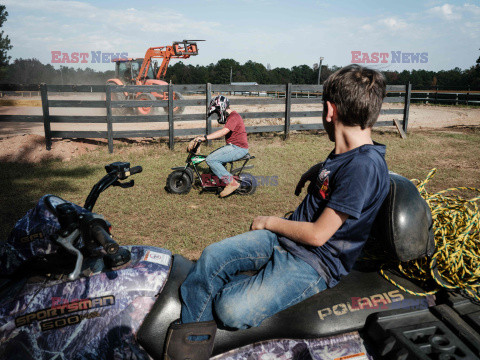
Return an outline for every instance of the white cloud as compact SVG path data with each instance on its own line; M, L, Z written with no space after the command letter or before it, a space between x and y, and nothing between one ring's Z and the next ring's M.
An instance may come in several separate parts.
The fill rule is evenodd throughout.
M11 39L14 47L10 53L13 57L37 57L43 62L50 62L52 49L67 52L80 51L128 52L130 57L142 57L149 46L169 45L173 41L187 39L206 39L207 43L199 43L200 55L185 62L191 64L203 64L214 63L223 58L232 58L242 63L248 60L270 64L274 67L287 67L318 62L318 56L325 56L324 64L343 65L350 63L350 51L357 50L366 52L381 51L429 52L429 65L447 68L470 66L466 56L478 49L480 14L480 6L463 2L453 6L441 0L423 2L423 6L405 12L384 10L374 15L369 11L360 11L355 15L347 15L335 1L313 0L311 6L298 7L286 26L283 21L284 12L279 4L270 7L274 13L265 13L260 18L252 11L251 18L243 19L241 15L252 9L248 2L265 4L273 0L246 0L225 5L239 10L230 17L206 16L202 13L184 10L173 2L156 2L154 6L143 6L136 3L105 6L73 0L4 0L10 15L4 29ZM451 58L452 66L446 64L447 54L457 54ZM98 65L101 70L111 69L111 64ZM218 8L213 1L209 6L211 11Z
M444 5L431 8L429 11L431 14L439 16L447 20L458 20L462 17L458 8L457 7L450 4L444 4Z
M130 8L126 9L112 8L104 8L77 1L62 0L58 1L46 0L27 1L17 0L5 0L10 15L5 27L14 46L10 54L14 57L36 57L45 62L49 62L51 58L51 51L80 52L100 51L105 52L128 52L129 56L142 57L148 47L169 45L174 41L180 41L184 39L212 38L219 25L216 21L197 20L194 15L189 16L173 10L159 6L143 9Z
M480 7L476 5L472 4L464 4L463 9L466 12L472 14L476 16L480 16Z
M391 30L397 30L404 29L407 27L407 23L404 20L398 19L394 17L389 17L379 21L379 23L383 24L384 25Z

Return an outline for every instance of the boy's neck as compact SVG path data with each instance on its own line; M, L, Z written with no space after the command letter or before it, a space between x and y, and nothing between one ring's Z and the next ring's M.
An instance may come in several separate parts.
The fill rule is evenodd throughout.
M360 126L343 126L342 123L339 127L337 123L337 127L335 129L335 154L341 154L354 149L363 145L369 144L373 144L373 141L371 137L371 128L367 128L362 130Z

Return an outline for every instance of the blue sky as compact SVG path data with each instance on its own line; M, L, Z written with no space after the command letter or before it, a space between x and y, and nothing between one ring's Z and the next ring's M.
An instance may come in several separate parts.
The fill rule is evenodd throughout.
M315 0L225 0L221 1L207 0L133 1L7 0L2 2L6 5L9 16L4 26L5 33L9 35L14 47L9 53L13 58L36 58L45 63L51 63L53 50L67 53L99 51L104 52L127 52L129 57L142 57L148 47L168 45L175 41L186 39L203 39L207 41L199 44L199 55L188 59L184 63L206 65L224 58L233 58L242 64L250 60L275 68L317 63L320 56L324 57L323 64L343 66L352 62L352 50L367 53L369 57L375 52L428 53L428 61L423 63L392 63L391 54L387 62L367 65L384 70L422 69L439 71L457 67L464 69L472 66L480 55L480 1L397 0L393 1ZM96 70L114 69L111 64L91 63L91 55L87 64L63 64L75 67L90 67Z

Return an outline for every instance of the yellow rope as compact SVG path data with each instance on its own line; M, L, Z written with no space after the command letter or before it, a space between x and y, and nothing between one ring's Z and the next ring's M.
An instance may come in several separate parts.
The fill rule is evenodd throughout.
M458 290L477 301L480 301L479 287L480 269L480 215L478 203L480 196L469 199L451 193L456 191L467 190L480 193L480 189L469 187L460 187L443 190L433 194L426 191L426 185L435 174L436 169L432 169L423 182L413 178L412 182L417 183L417 188L430 207L432 213L434 234L436 246L436 250L430 261L425 258L404 263L397 264L400 272L409 278L422 281L433 279L440 288L445 288L449 290ZM417 293L404 288L388 277L382 269L381 273L387 280L408 293L415 295L423 296L437 292L439 289L423 293Z

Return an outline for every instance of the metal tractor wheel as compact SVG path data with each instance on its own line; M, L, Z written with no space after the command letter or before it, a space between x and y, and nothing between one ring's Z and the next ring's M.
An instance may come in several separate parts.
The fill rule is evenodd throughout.
M140 107L136 108L136 113L139 115L152 115L154 112L155 108L153 107ZM150 93L142 93L138 95L137 95L135 99L136 100L150 101L154 101L157 99Z
M111 95L111 101L123 101L127 100L127 95L123 92L112 92ZM112 114L115 115L127 115L130 111L131 108L120 108L114 107L116 108L112 108ZM117 85L116 83L112 82L107 82L107 85Z
M174 115L175 114L182 114L185 108L184 106L175 106L173 110ZM178 92L175 92L174 95L174 100L183 100L184 98L182 94ZM164 107L163 106L164 112L168 114L168 106ZM165 99L168 100L168 99L169 98Z

